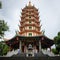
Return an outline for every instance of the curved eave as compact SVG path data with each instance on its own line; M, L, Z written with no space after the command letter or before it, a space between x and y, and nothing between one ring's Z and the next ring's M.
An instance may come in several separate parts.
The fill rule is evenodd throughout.
M50 39L45 36L41 35L42 36L33 36L29 37L23 36L16 36L11 39L7 41L6 40L6 44L9 46L12 46L14 50L15 47L13 47L19 45L19 41L21 40L22 41L26 40L24 41L29 40L34 40L39 41L40 39L42 48L47 48L51 47L54 43L54 41ZM18 46L17 48L19 48Z
M41 40L41 44L42 48L47 48L51 47L54 43L54 40L50 39L45 36L43 36Z
M40 34L42 34L42 32L34 30L27 30L23 31L22 33L22 31L18 33L22 34L26 32L34 32Z

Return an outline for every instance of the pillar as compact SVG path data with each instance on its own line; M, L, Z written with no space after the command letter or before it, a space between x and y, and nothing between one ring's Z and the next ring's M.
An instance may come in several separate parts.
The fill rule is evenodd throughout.
M51 46L50 48L50 53L51 51Z
M41 50L41 41L39 41L39 53Z
M24 46L24 53L26 53L26 46Z
M20 46L19 44L20 50L20 54L22 52L21 45L21 40L20 42Z

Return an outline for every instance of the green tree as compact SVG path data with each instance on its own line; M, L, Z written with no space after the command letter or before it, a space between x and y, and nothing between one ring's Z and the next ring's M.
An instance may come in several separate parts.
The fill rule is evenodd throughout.
M0 56L6 55L9 50L9 46L4 43L0 42Z
M57 48L53 48L52 51L55 55L59 53L56 49Z
M60 53L60 32L58 32L57 36L54 37L55 47L56 45L56 50L58 53L59 55Z
M4 35L5 31L9 30L9 29L6 22L4 20L0 20L0 40L3 36L4 38ZM0 55L4 55L5 54L9 51L9 47L3 42L5 41L2 42L1 40L0 45Z
M7 31L9 29L6 22L4 20L0 20L0 38L4 36L5 31Z
M0 10L2 8L2 4L0 0Z

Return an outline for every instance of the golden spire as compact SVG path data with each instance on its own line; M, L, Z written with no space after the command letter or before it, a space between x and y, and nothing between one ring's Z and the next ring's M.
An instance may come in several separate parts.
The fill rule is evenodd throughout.
M30 0L28 6L31 6L31 3Z

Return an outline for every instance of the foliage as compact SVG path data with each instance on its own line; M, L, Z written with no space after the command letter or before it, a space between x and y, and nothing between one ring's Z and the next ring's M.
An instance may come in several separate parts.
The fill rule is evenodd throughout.
M59 55L60 51L60 33L59 31L56 37L54 37L55 47L56 45L56 52L57 50Z
M4 36L5 31L7 31L9 29L6 22L4 20L0 20L0 38Z
M9 46L8 46L4 43L0 42L0 54L1 56L6 55L9 50Z
M2 7L2 5L0 1L0 10Z
M57 48L54 49L53 47L52 51L54 54L58 54L59 52L55 49Z

